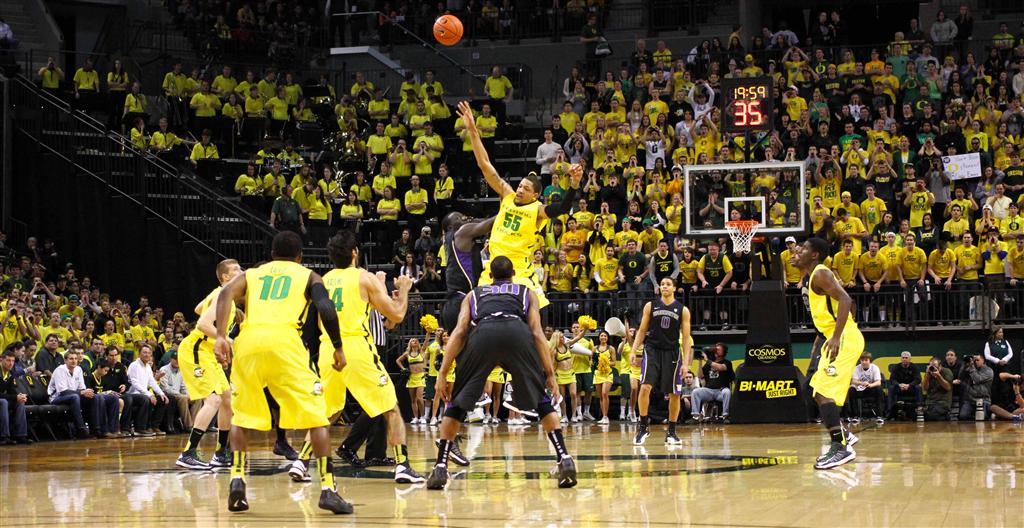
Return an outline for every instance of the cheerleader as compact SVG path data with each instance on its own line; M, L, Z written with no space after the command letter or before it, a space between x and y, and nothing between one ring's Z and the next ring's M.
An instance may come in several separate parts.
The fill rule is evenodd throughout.
M410 424L427 424L427 419L425 413L425 402L423 395L426 384L426 376L424 371L425 357L418 339L413 338L409 340L406 351L396 359L396 364L403 370L409 369L409 377L406 383L406 387L409 393L413 417Z
M569 423L569 412L574 409L572 398L576 391L575 376L573 367L572 354L566 345L563 332L555 331L549 341L549 347L554 359L556 379L562 398L562 402L560 406L561 416L561 423Z
M600 331L598 338L598 344L595 351L596 359L596 369L594 377L594 384L598 389L600 400L600 406L602 417L597 423L604 425L611 423L608 416L609 400L609 395L614 378L612 366L615 359L616 350L609 343L609 334L605 331Z

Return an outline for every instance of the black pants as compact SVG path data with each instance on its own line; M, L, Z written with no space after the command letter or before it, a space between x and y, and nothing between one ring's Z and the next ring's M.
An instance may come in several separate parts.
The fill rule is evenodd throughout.
M125 402L121 417L121 430L126 432L132 429L139 431L149 428L149 421L152 405L146 396L139 394L131 394L123 393L120 398Z
M148 429L161 429L165 431L170 430L170 425L167 418L173 418L175 415L176 406L172 406L170 402L164 403L162 399L158 398L156 405L151 405L151 409L148 421Z
M849 391L848 401L844 407L847 417L864 417L864 401L873 402L875 416L881 416L883 413L883 392L881 386L878 387L868 388L861 391L856 390L851 387Z
M486 383L486 379L495 366L500 366L512 375L513 403L517 408L526 410L536 408L544 394L545 383L539 357L534 345L531 331L522 319L485 319L479 322L469 337L465 350L461 356L449 407L456 407L466 412L473 411Z
M366 443L365 459L384 458L387 454L387 425L383 415L371 418L364 411L353 424L348 435L342 443L342 448L357 452L364 442Z

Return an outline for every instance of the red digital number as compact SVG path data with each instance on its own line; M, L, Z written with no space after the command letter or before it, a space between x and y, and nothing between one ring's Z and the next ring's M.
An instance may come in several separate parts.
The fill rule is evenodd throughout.
M764 115L760 108L760 100L736 100L733 102L734 110L734 126L761 126L764 122Z

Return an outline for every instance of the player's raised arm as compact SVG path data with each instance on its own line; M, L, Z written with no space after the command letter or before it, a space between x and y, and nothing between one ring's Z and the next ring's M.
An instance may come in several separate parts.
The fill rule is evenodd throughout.
M830 361L835 360L838 354L842 333L849 316L852 305L852 299L830 271L823 272L819 271L813 273L809 282L812 289L837 300L839 305L836 315L835 328L833 334L823 345L822 349L823 355L827 354Z
M454 236L456 248L461 249L471 247L474 240L482 237L490 232L496 217L491 217L484 220L464 224L457 230Z
M634 354L643 344L649 327L652 310L652 303L650 302L645 304L642 315L641 322L637 330L632 347Z
M479 130L476 125L472 109L467 101L460 101L458 105L458 113L462 120L470 137L475 158L478 166L482 172L485 180L491 188L501 198L515 192L511 185L499 176L491 162L482 141Z
M388 320L396 324L402 321L406 315L408 304L408 295L413 283L410 277L403 275L396 278L394 282L399 296L394 300L388 293L384 285L368 272L363 272L360 278L360 286L366 294L369 303Z

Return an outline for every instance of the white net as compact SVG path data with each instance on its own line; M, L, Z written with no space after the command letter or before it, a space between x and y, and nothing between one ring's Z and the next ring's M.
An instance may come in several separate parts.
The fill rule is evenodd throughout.
M755 221L729 221L725 226L733 243L733 251L751 253L751 242L759 227L759 223Z

